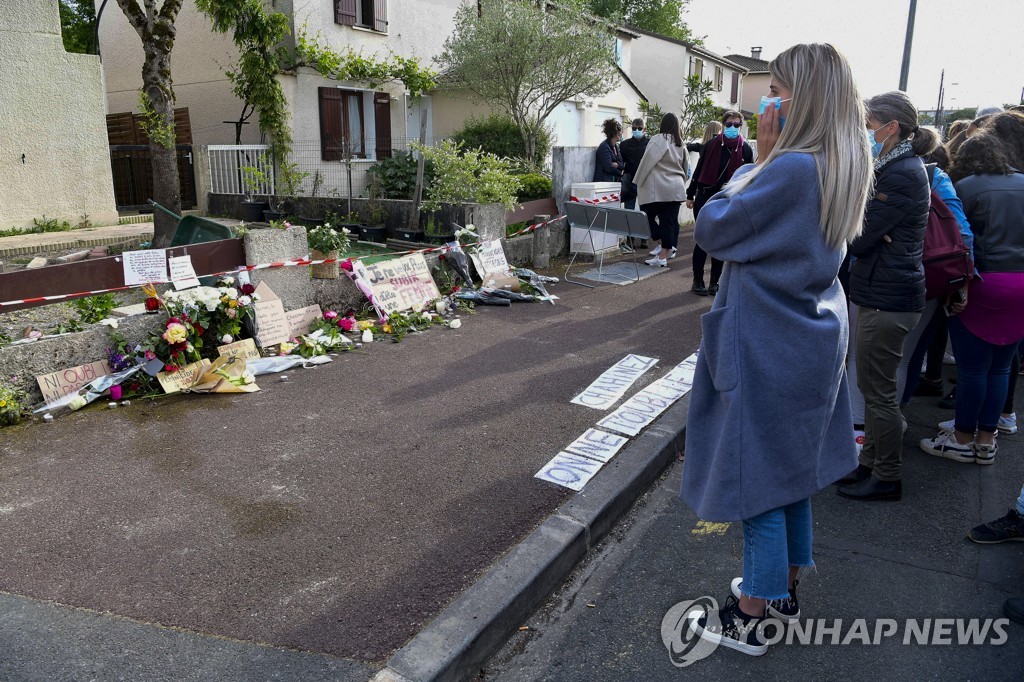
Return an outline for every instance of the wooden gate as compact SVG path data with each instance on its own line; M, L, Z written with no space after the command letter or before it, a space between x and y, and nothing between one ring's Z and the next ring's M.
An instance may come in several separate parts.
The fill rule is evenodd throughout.
M108 140L110 151L116 206L118 210L137 210L149 213L152 209L147 202L152 196L152 171L148 137L142 125L142 115L130 112L107 115ZM175 109L176 150L182 208L188 209L196 207L196 197L193 146L188 108Z

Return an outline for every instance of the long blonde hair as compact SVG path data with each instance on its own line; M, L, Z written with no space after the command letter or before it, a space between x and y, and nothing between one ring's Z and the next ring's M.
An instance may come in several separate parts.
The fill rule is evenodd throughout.
M702 144L706 144L723 131L723 124L718 121L710 121L705 127L705 128L702 140Z
M815 158L819 183L820 205L820 228L829 246L836 249L861 234L865 204L873 182L872 160L865 130L865 112L846 58L831 44L798 44L786 50L769 64L770 74L793 94L786 123L771 153L754 169L727 185L725 192L731 196L740 192L781 155L788 152L809 153Z

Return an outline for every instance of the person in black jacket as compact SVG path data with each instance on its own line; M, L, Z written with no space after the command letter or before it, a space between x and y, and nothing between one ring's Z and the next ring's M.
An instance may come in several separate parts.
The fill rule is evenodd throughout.
M603 122L602 128L606 138L597 148L597 155L593 182L619 182L623 172L623 160L617 143L621 135L623 125L616 119L608 119Z
M709 199L721 190L740 166L753 162L753 151L740 134L744 119L740 112L728 109L722 116L723 132L702 145L700 156L691 181L688 186L686 206L693 210L696 222L700 210ZM693 252L693 280L692 291L699 295L717 294L723 267L723 261L712 258L711 274L709 287L704 285L704 270L708 254L695 242Z
M875 158L875 192L866 209L863 232L850 246L850 287L851 317L857 321L850 341L855 350L855 374L864 405L864 442L857 470L840 480L839 495L854 500L901 500L902 439L905 426L899 406L897 374L905 338L918 322L925 306L925 277L922 263L923 245L930 204L930 185L923 159L939 142L934 132L917 127L918 111L904 92L895 91L875 96L866 102L868 137ZM857 399L851 386L851 398Z
M632 121L632 136L620 142L620 150L624 165L624 170L622 178L622 201L626 209L635 210L637 191L636 184L632 180L643 156L650 138L646 135L644 118L637 118Z

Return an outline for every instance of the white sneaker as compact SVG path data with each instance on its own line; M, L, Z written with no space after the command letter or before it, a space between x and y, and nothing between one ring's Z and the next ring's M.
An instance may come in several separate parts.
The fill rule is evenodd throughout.
M954 356L950 351L946 351L943 358L943 365L955 365L956 361Z
M965 463L972 463L976 461L973 441L967 444L961 444L957 442L953 433L948 431L942 431L934 438L921 440L919 445L921 450L929 454L954 461Z
M975 460L978 465L990 465L994 464L994 460L998 447L995 441L993 443L987 445L976 443L974 444Z
M955 429L955 419L950 420L941 422L937 425L940 431L952 433Z
M667 259L660 259L655 257L645 261L645 264L652 266L663 267L667 267Z
M676 256L678 251L677 247L671 247L670 252L668 258L672 258Z
M1007 416L1000 416L997 425L998 431L1008 434L1013 434L1017 433L1016 413L1012 413Z
M648 255L656 257L661 253L662 249L659 245L658 247L648 253L650 254Z

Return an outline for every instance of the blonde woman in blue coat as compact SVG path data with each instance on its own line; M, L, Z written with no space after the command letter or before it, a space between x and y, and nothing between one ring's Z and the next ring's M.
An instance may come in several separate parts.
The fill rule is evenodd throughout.
M704 206L695 227L695 241L712 256L725 262L720 292L702 322L703 337L689 406L682 497L703 520L742 523L744 538L743 575L732 582L731 594L718 613L690 613L689 629L701 638L756 656L768 651L761 623L769 616L794 621L799 615L796 591L798 570L813 565L810 497L850 471L856 463L845 361L848 338L846 301L837 276L848 243L859 234L872 175L863 108L847 60L831 44L795 45L769 64L771 98L759 123L759 161L738 170L729 185Z

